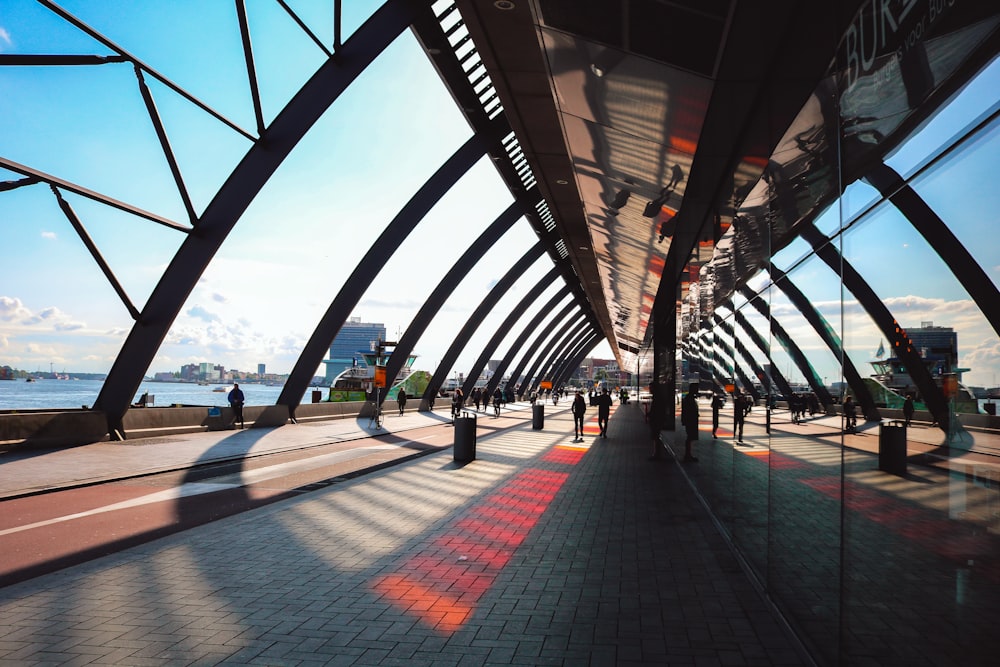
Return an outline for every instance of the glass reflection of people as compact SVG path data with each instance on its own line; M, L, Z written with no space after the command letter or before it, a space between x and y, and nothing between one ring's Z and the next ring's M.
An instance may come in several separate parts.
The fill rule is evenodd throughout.
M725 401L721 395L714 392L711 405L712 411L712 432L713 438L717 438L717 430L719 426L720 411L723 406Z
M905 421L905 425L909 427L915 411L913 397L909 392L904 399L903 408L903 413Z
M681 421L686 430L685 443L685 452L683 460L686 462L697 462L698 460L692 453L693 442L698 440L699 416L699 410L696 397L698 392L699 387L699 383L690 383L688 392L682 400L681 411Z
M650 385L651 397L648 416L648 420L653 450L650 460L662 460L663 445L660 439L660 434L666 422L665 411L670 404L667 394L667 386L660 382L655 382Z
M743 430L746 413L743 396L739 388L735 388L733 395L734 433L739 443L743 443Z
M845 420L845 431L849 431L853 432L856 428L856 421L857 417L856 406L852 398L849 394L845 399L842 406Z

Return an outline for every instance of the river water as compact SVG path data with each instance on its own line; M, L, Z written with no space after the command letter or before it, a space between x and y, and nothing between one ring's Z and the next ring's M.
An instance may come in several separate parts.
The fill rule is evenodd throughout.
M103 385L101 380L65 380L43 379L30 382L22 380L0 381L0 410L43 409L49 408L62 409L89 407L93 405ZM153 406L170 406L176 404L203 406L228 406L227 395L232 385L213 384L206 386L189 383L174 383L143 381L134 398L135 402L145 391L155 397ZM283 387L249 383L239 383L246 397L246 405L274 405ZM308 388L301 402L311 402L311 391L315 388ZM328 388L320 388L323 400L327 398ZM224 387L225 391L212 391L218 387Z

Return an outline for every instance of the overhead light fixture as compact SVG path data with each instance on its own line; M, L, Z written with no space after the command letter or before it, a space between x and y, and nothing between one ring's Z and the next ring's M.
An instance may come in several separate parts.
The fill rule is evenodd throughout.
M603 77L605 73L604 69L596 64L591 64L590 68L593 74L599 78Z
M515 4L509 0L495 0L493 4L495 8L505 11L513 10L515 8Z
M568 184L568 180L564 179L558 179L557 178L556 183L560 185L564 185Z

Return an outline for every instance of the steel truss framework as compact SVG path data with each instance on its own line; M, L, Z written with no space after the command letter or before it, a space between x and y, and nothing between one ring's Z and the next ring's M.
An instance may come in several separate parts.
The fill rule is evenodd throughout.
M475 53L461 52L461 44L450 41L461 23L454 5L437 17L428 3L405 0L389 0L346 40L341 39L340 3L335 4L335 35L333 47L324 45L286 5L281 6L325 53L326 60L269 124L264 119L244 2L236 2L255 124L253 131L240 127L125 49L49 0L41 0L42 5L113 52L113 56L0 55L0 66L99 66L128 63L134 68L137 85L189 220L179 223L0 156L0 166L23 177L3 184L3 191L42 183L48 185L61 209L133 319L133 325L92 409L105 413L111 438L124 438L123 417L145 373L189 295L227 237L237 229L242 214L310 128L399 35L411 28L447 81L474 131L472 137L447 160L400 210L357 265L327 309L300 354L277 402L291 418L325 353L365 291L407 235L416 229L430 210L484 155L490 155L515 199L464 253L429 296L403 335L388 362L387 374L396 376L431 321L460 281L515 222L526 218L540 238L483 299L455 338L433 375L422 402L440 388L448 372L484 317L491 312L517 279L546 254L554 264L536 288L508 313L501 330L508 331L517 325L546 288L563 280L565 284L528 324L500 366L506 369L515 355L546 357L545 372L569 375L585 341L591 350L600 335L578 342L565 333L575 323L595 329L589 303L566 260L544 202L536 188L494 92L483 94L485 75L470 79L468 72ZM77 194L183 233L185 238L144 305L134 305L62 192ZM249 150L198 216L146 79L155 79L249 142ZM567 320L549 345L541 348L541 337L528 342L528 335L553 306L569 294L572 300L552 324ZM499 331L481 352L468 378L473 383L502 339ZM499 382L502 370L490 381Z

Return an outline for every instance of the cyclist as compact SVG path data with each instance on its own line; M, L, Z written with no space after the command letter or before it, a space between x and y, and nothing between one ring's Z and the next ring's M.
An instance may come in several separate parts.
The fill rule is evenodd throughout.
M856 406L849 394L845 399L843 405L843 411L845 419L845 432L856 432L856 422L857 418L856 413Z

